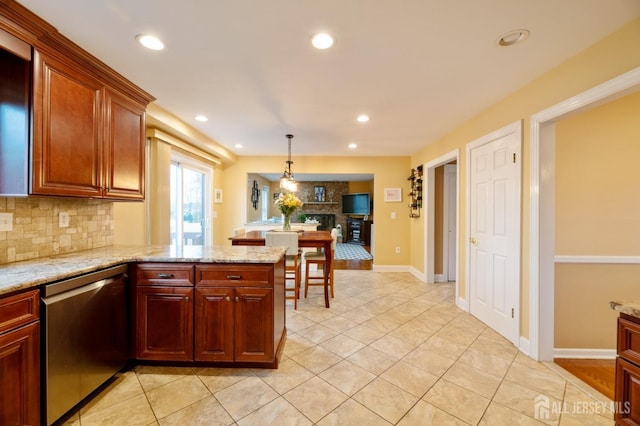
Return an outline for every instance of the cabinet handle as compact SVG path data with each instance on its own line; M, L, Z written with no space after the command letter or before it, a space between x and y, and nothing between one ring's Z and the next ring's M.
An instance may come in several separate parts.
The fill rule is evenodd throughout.
M242 276L240 275L227 275L226 279L227 278L229 280L241 280L242 278Z
M190 302L188 301L190 300L188 296L185 297L186 302Z
M231 300L229 296L226 296L225 300L228 302Z
M157 276L161 279L173 279L174 277L174 275L172 274L166 274L162 273Z
M240 299L237 295L235 298L235 302L239 302L240 300Z

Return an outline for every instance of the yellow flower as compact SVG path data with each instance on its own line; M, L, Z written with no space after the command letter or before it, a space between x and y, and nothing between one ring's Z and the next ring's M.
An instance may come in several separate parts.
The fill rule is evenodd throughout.
M302 207L303 203L294 193L290 192L291 193L282 194L282 192L276 200L275 199L275 204L278 205L279 210L285 215L290 215L294 213L298 208Z

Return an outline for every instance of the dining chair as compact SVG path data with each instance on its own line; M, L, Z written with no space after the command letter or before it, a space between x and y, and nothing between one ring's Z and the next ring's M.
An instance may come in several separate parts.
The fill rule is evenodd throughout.
M332 298L334 297L334 267L335 261L333 258L337 244L338 230L337 228L333 228L331 232L332 239L331 248L332 261L328 272L326 268L326 259L324 249L319 249L316 251L307 252L304 254L305 270L305 282L304 297L307 298L308 287L313 286L324 286L324 276L328 273L328 281L330 289L330 293ZM320 276L314 276L309 273L311 263L317 265L318 269L322 268L323 274ZM313 281L322 280L319 282L313 282Z
M297 309L297 301L299 297L299 293L301 278L301 267L300 254L298 244L298 232L285 232L275 231L265 233L265 246L278 246L287 247L286 255L285 278L285 299L294 300L294 309ZM286 286L286 281L293 280L294 286L291 288ZM293 296L287 295L293 291Z

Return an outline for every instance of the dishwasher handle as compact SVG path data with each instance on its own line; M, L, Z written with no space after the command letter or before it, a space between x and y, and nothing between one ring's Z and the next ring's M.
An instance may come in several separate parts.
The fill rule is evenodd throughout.
M127 275L121 273L120 275L98 281L88 284L82 286L65 292L56 294L52 296L42 298L42 302L46 305L50 305L64 300L72 298L76 296L96 290L117 280L122 279Z
M93 283L116 276L125 275L125 277L129 267L125 264L97 271L49 284L44 286L41 293L43 298L47 298L59 294Z

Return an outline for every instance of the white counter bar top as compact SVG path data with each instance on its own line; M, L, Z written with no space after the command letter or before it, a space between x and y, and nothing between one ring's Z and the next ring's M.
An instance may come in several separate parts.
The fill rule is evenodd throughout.
M77 252L0 265L0 295L92 272L125 263L134 262L173 262L216 263L277 263L285 253L285 248L278 247L236 246L215 246L209 247L187 246L182 250L178 250L174 247L166 246L109 246L100 248Z

